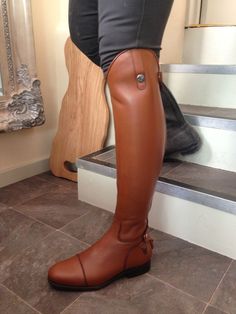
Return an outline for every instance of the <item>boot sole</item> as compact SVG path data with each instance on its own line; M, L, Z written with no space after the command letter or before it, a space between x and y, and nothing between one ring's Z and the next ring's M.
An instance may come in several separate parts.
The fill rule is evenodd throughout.
M48 278L48 281L52 287L57 289L60 290L81 291L89 291L98 290L103 288L107 286L113 282L124 277L130 278L141 275L149 271L151 266L151 261L148 262L140 266L128 269L111 278L111 279L99 285L91 286L76 286L61 284L57 283L53 281Z
M195 144L193 144L189 146L189 147L185 149L180 152L182 155L192 154L199 150L201 146L201 144L199 143Z
M176 161L176 158L173 158L172 155L174 154L178 154L176 153L183 155L183 156L186 155L192 154L196 152L200 149L201 145L201 143L195 143L183 149L177 150L175 152L168 154L165 156L164 157L164 161Z

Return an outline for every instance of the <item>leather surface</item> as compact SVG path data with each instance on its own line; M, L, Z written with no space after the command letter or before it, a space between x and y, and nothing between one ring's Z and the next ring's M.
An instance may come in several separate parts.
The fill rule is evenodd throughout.
M107 74L107 81L110 89L115 126L116 155L117 165L117 205L112 225L102 238L80 254L53 266L49 271L49 279L58 283L70 283L71 285L82 286L86 285L90 287L104 283L116 275L129 268L143 265L151 259L152 253L152 241L146 234L148 224L147 219L151 204L156 181L161 170L164 153L166 128L164 114L158 84L158 61L155 54L150 49L131 49L121 53L112 63ZM144 75L144 81L137 81L138 74ZM73 266L77 263L77 269ZM73 280L73 272L75 275Z

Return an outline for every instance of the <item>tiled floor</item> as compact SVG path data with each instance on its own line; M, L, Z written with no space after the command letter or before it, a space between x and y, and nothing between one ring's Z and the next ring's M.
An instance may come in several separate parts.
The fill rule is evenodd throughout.
M4 188L0 189L0 314L32 314L36 313L51 314L124 314L193 314L204 313L209 314L236 313L236 261L158 231L150 230L155 242L155 250L150 272L144 275L129 279L122 279L104 289L94 292L66 292L53 290L47 283L47 268L58 260L63 259L85 248L99 238L111 222L112 214L77 200L77 191L76 184L66 180L53 177L50 173L45 173Z

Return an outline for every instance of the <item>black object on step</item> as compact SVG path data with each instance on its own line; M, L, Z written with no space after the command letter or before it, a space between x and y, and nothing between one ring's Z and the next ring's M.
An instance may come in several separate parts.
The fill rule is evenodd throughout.
M183 114L180 109L178 104L172 93L162 81L160 81L160 90L164 109L165 113L167 130L167 138L166 143L165 160L168 160L170 156L175 153L181 153L182 155L191 154L199 150L201 146L201 141L200 137L197 132L185 119Z

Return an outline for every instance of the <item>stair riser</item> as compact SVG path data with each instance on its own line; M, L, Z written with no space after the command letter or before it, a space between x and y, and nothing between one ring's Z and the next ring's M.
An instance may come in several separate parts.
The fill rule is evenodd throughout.
M202 142L202 146L200 150L194 154L185 156L179 155L178 158L179 159L195 163L202 165L230 171L236 172L236 147L235 142L236 136L236 132L232 131L218 129L212 128L199 127L195 127L200 135Z
M190 242L235 259L236 257L236 248L235 241L231 241L235 238L236 222L236 215L214 209L204 205L194 203L190 201L178 198L155 191L149 218L149 225L154 228L178 237ZM112 212L114 212L116 203L116 179L99 174L83 169L78 169L78 188L79 200L84 201Z
M184 46L183 55L183 63L198 64L236 64L236 27L205 27L203 28L190 28L185 30Z
M199 74L193 73L163 73L163 79L175 97L179 104L190 104L204 106L215 107L228 108L232 108L236 109L236 92L235 88L236 84L236 75L224 74L207 74L203 73Z

